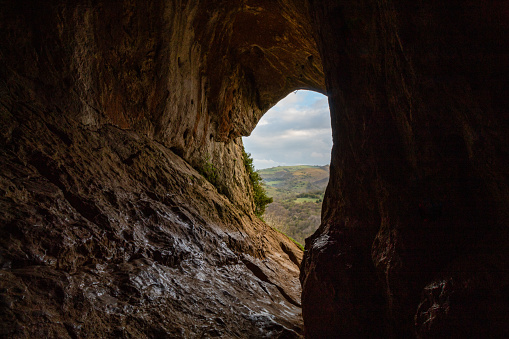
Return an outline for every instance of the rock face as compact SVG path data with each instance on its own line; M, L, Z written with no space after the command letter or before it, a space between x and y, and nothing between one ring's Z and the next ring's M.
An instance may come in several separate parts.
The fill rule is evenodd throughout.
M301 271L303 316L306 337L509 337L508 211L509 191L508 59L509 9L505 1L410 2L397 0L326 1L303 0L183 1L21 1L0 3L0 209L0 320L0 333L6 337L299 337L302 333L298 265L303 255L293 243L254 217L252 194L241 156L241 135L249 134L265 111L290 91L304 87L329 95L334 142L330 180L323 206L321 227L307 242ZM209 183L196 170L210 170Z
M323 64L331 111L334 143L331 166L331 177L324 202L320 229L306 242L307 250L302 268L303 298L303 314L307 336L315 338L328 337L507 337L509 333L509 298L508 175L509 171L508 88L509 69L508 38L509 6L503 2L452 1L447 3L394 1L312 1L311 11Z
M271 2L155 1L148 4L141 1L57 1L49 3L25 1L0 4L0 32L1 192L0 209L1 336L16 338L55 337L298 337L302 334L299 269L302 253L295 244L254 217L251 188L242 160L240 135L249 133L264 112L292 89L308 87L324 89L321 63L310 29L306 7ZM195 170L208 169L213 186Z

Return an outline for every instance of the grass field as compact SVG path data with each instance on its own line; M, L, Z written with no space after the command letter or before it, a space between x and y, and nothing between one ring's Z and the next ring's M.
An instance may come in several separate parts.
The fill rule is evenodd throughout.
M281 166L257 171L263 179L268 193L276 200L285 199L289 198L293 194L306 193L312 191L324 191L329 178L329 166L319 166L302 165L298 166Z
M263 218L269 225L285 233L300 243L304 244L304 239L312 234L320 224L321 207L326 186L328 182L329 174L329 166L316 166L303 165L299 166L283 166L260 170L258 172L263 179L265 188L268 196L273 197L274 202L268 205Z
M297 203L310 202L316 202L317 200L318 199L308 198L297 198L294 200L293 201Z

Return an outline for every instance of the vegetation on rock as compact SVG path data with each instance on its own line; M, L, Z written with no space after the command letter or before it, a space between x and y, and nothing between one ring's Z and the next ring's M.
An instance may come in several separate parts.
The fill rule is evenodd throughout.
M218 170L214 164L210 161L210 157L206 156L199 167L195 168L203 177L213 185L220 191L219 183L218 178L219 180Z
M250 153L246 153L243 148L243 162L253 188L253 194L255 206L255 214L261 218L265 211L267 205L273 202L273 198L268 196L266 191L263 185L263 180L259 173L254 169L253 160Z

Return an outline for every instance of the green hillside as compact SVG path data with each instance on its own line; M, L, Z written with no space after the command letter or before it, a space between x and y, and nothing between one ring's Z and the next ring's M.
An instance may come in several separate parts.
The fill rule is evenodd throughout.
M303 165L299 166L281 166L257 171L263 179L267 193L274 201L266 207L266 211L263 217L267 224L285 233L300 243L304 245L304 239L312 234L318 227L320 223L321 207L325 190L329 177L329 165L323 166L314 166Z

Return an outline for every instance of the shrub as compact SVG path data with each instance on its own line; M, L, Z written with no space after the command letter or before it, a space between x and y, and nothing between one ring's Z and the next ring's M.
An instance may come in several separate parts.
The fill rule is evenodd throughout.
M198 172L202 175L212 184L217 187L218 183L218 172L216 167L210 161L210 160L209 156L205 157L201 165L198 169Z
M262 178L259 173L255 171L253 163L253 159L251 158L251 154L245 152L243 148L243 162L253 188L254 201L255 205L255 215L261 218L265 211L266 205L273 202L273 198L267 196L266 192L263 186Z

